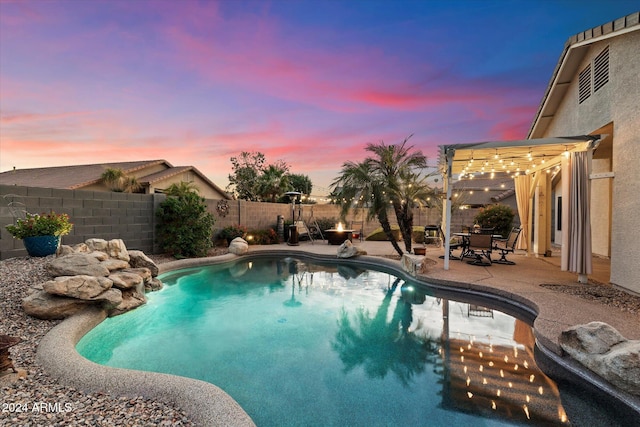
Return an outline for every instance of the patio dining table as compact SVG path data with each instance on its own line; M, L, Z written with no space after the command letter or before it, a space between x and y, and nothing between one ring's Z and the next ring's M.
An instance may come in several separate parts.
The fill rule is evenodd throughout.
M476 251L474 249L470 249L469 245L470 243L470 238L473 233L461 232L451 233L455 236L462 237L463 241L461 248L460 260L464 260L465 257L469 258L473 257L477 257ZM502 235L498 234L491 234L491 243L488 249L483 251L483 255L485 255L489 262L488 266L492 264L491 255L491 249L493 246L493 239L502 239Z

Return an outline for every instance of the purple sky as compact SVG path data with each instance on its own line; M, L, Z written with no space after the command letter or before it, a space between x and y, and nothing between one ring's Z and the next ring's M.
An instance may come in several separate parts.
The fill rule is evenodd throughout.
M0 0L0 170L163 158L176 166L193 165L223 188L232 169L229 159L243 151L263 151L269 163L282 159L291 166L291 173L307 174L314 184L314 195L324 195L345 160L362 160L368 142L396 143L413 133L412 144L437 163L436 145L500 139L524 139L567 39L573 34L637 11L637 0L530 0L450 0L446 1L358 0L259 0L191 1L187 0L27 1Z

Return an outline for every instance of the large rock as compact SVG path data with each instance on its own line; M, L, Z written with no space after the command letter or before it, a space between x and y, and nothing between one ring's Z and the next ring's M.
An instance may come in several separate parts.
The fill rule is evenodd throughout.
M43 290L50 294L54 295L63 296L85 300L91 300L99 296L112 287L112 281L105 277L99 277L84 275L78 275L74 276L63 276L57 277L53 280L42 283Z
M560 336L559 340L561 348L573 358L600 376L621 389L635 395L640 396L640 340L631 341L626 339L616 330L608 324L601 322L592 322L585 325L578 325L563 331Z
M144 283L143 277L141 275L131 272L120 271L112 274L108 277L113 283L113 287L115 287L122 290L127 289L134 288L139 285Z
M118 259L110 258L106 260L101 262L101 265L105 266L109 271L114 271L119 270L126 269L130 267L130 264L126 261Z
M129 264L135 268L147 268L151 271L151 275L154 277L158 276L159 272L159 269L155 262L145 255L144 252L137 250L128 251L130 258Z
M240 255L248 252L248 244L245 240L240 237L235 237L231 242L228 248L228 252L233 254Z
M119 304L114 306L109 312L109 316L115 316L126 312L134 309L146 303L147 299L144 293L144 286L142 292L139 288L135 288L127 289L122 291L122 300Z
M98 251L103 252L107 254L112 258L123 260L128 262L130 259L129 255L123 240L121 239L114 239L107 241L103 239L97 239L89 239L85 241L85 242L90 251Z
M88 254L80 253L71 254L56 258L46 265L46 269L53 277L62 276L87 275L94 276L100 276L105 277L109 275L109 269L102 265L100 263L96 258Z
M149 282L145 282L144 287L145 285L145 291L157 291L163 288L164 285L163 285L162 281L157 278L158 277L153 277Z
M80 312L93 302L52 295L44 291L36 290L22 300L22 306L26 313L33 317L46 320L63 319Z
M129 273L139 275L143 280L145 284L150 282L152 279L152 274L150 270L148 268L144 267L139 267L141 268L129 268L121 270L121 272Z
M351 241L347 240L339 246L337 250L337 258L349 258L367 254L367 252L354 245Z

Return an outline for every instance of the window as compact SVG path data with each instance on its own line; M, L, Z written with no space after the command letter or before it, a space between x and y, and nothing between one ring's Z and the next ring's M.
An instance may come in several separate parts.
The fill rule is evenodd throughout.
M609 47L606 47L601 53L596 56L592 62L579 73L578 82L578 96L580 104L590 97L592 93L594 93L603 87L609 80Z

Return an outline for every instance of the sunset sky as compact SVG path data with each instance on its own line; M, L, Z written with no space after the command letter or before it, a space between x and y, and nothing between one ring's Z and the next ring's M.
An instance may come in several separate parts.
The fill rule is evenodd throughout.
M165 158L174 166L193 165L223 188L232 167L229 159L243 151L261 151L269 163L284 159L295 173L308 175L314 184L314 195L324 195L345 160L362 160L367 142L397 143L413 133L411 144L424 152L434 166L437 160L436 145L490 140L525 138L566 40L573 34L637 11L638 0L450 0L446 1L360 0L227 0L223 1L127 0L92 1L72 0L0 1L0 170Z

